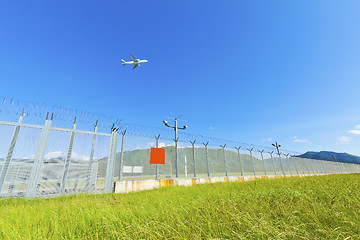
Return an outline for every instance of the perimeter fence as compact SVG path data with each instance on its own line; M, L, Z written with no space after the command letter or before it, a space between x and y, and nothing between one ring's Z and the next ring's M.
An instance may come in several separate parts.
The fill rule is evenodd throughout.
M213 138L193 134L179 133L175 143L173 131L163 129L149 128L128 124L120 126L112 125L108 133L98 132L98 121L95 122L93 131L78 130L76 126L76 117L71 128L62 128L53 126L54 114L48 115L43 125L25 123L26 114L22 113L17 122L5 121L0 121L0 197L24 196L28 198L47 196L56 196L81 192L94 193L113 192L114 181L127 181L143 179L215 177L219 176L250 176L327 174L356 173L360 172L360 167L359 163L350 162L343 159L336 159L332 161L318 160L299 157L297 152L284 151L281 153L272 148L258 146L239 142ZM150 164L150 151L151 147L165 148L165 164L159 165Z

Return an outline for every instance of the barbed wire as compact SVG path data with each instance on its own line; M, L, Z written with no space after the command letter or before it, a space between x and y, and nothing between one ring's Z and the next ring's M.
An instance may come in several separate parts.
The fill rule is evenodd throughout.
M0 96L0 112L5 112L11 114L21 115L24 108L25 116L44 118L48 112L53 113L53 119L58 120L72 122L76 115L77 123L88 124L92 124L98 121L98 126L105 127L109 127L113 125L121 131L127 130L127 135L150 138L160 135L162 140L174 140L174 131L164 128L158 128L126 123L121 119L106 115L72 108L67 108L60 105L53 105L52 107L48 107L45 103L41 103L30 101L24 101L16 98ZM235 147L240 147L244 150L253 148L255 151L259 150L272 151L275 149L271 147L262 146L230 140L206 136L180 131L178 133L179 141L188 143L195 140L199 144L205 143L209 142L209 146L218 147L226 143L227 145L226 149L235 149ZM299 153L282 149L282 153L297 154Z
M187 133L182 131L178 131L179 142L186 143L190 145L190 141L196 140L197 144L202 146L203 143L209 142L209 147L220 147L220 145L226 144L226 149L231 149L235 150L235 147L241 147L242 150L252 149L253 147L254 151L259 151L264 150L264 152L269 152L273 151L276 152L274 147L269 146L264 146L247 143L231 140L200 135L201 134ZM160 139L174 141L174 131L167 128L158 128L139 125L127 123L123 123L123 130L127 129L126 130L127 135L150 138L154 138L160 134ZM296 155L301 153L293 151L281 149L281 154L287 154Z
M51 108L44 103L35 102L31 101L26 101L15 98L0 96L0 112L4 112L10 114L22 115L23 108L26 116L44 118L48 112L53 113L53 119L57 120L66 121L74 121L75 115L78 123L87 124L92 124L98 121L98 125L104 127L108 127L114 124L119 128L122 128L123 120L116 118L112 116L80 110L72 108L67 108L60 105L53 105Z

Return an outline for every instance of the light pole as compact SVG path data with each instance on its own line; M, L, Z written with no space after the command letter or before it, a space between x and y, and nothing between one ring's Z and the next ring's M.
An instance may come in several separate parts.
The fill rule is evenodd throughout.
M159 148L159 142L160 134L157 136L155 136L156 142L156 148ZM156 165L156 179L158 179L159 172L158 165L157 163Z
M284 176L285 174L281 158L281 154L279 150L279 148L282 146L280 145L276 142L275 145L273 142L272 146L276 147L280 162L281 167L283 174Z
M190 142L192 145L192 150L193 164L194 174L194 178L196 178L196 168L195 153L195 145L196 139L192 142L191 140Z
M175 120L175 126L170 126L167 121L164 120L163 122L165 125L166 126L174 129L175 133L175 140L174 138L175 144L175 164L176 174L176 178L178 178L178 162L177 145L178 139L177 134L177 130L179 129L183 130L187 128L187 126L185 125L182 127L178 127L177 124L177 120L178 118L173 119Z

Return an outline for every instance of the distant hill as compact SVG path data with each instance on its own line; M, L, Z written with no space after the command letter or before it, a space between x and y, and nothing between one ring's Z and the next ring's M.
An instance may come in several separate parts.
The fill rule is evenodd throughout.
M360 163L360 157L346 153L339 153L327 151L324 151L316 152L309 151L301 155L298 155L298 157L307 158L309 158L321 160L333 161L335 160L333 156L335 156L337 161L345 162L350 163Z

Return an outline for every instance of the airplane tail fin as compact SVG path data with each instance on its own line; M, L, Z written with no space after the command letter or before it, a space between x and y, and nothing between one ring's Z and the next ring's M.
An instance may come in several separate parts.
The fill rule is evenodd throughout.
M124 65L125 67L125 61L122 59L121 59L123 67Z

